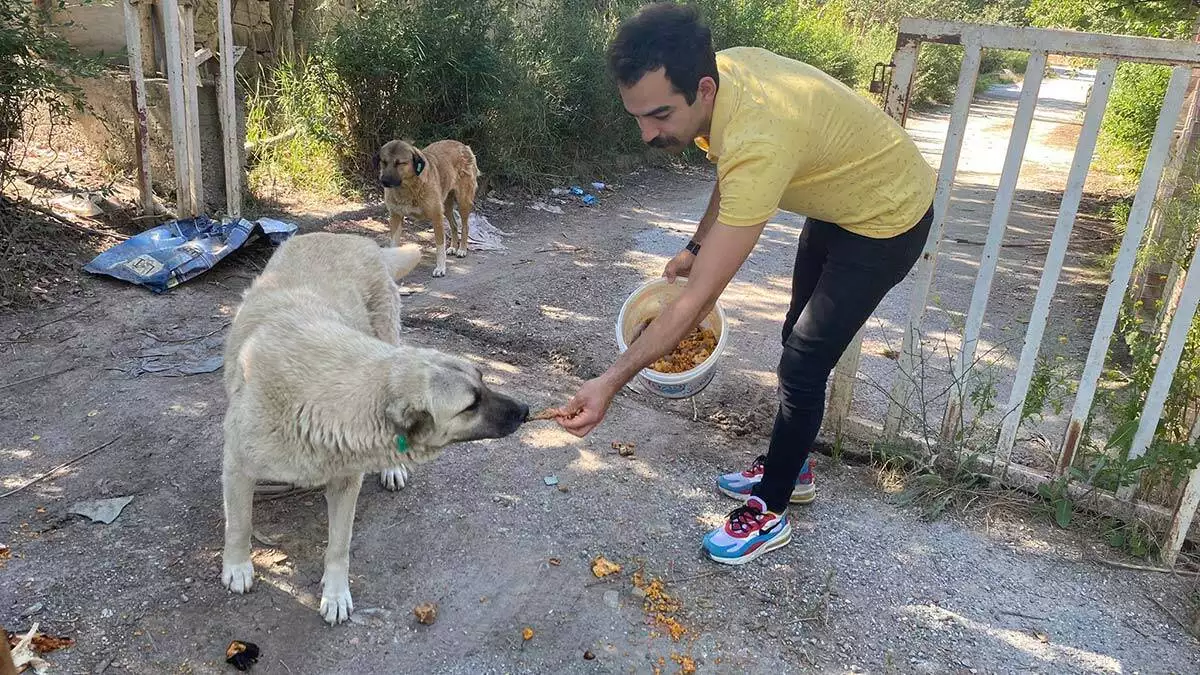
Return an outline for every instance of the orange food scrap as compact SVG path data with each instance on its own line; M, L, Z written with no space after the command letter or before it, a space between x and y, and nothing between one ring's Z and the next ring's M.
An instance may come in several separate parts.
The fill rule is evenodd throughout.
M593 574L598 578L602 578L614 574L619 573L622 569L621 565L612 562L606 559L602 554L592 560L591 565Z
M534 636L534 630L529 627L525 627L522 632L522 637L524 641L530 641Z
M649 367L653 370L662 373L675 374L685 372L694 368L703 363L715 350L717 342L716 334L710 328L696 328L683 339L672 352L656 361Z
M694 659L688 655L683 655L676 653L672 653L671 657L673 661L680 665L682 675L693 675L696 671L696 665Z

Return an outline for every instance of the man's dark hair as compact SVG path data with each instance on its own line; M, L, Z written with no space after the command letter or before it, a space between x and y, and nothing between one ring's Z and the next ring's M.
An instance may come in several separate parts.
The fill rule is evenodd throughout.
M648 72L663 68L668 80L690 105L694 102L700 79L707 76L719 83L719 77L709 28L702 23L695 8L670 2L658 2L646 6L622 24L608 49L607 57L610 70L619 84L626 87L634 85Z

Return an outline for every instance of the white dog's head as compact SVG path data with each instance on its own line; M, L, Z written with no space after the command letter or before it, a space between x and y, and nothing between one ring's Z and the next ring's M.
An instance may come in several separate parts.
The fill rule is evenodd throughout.
M480 371L468 361L447 355L436 350L402 348L394 359L389 379L389 394L388 415L397 426L397 434L406 437L409 446L408 459L417 462L431 460L440 449L449 444L489 438L501 438L511 434L525 422L529 412L528 406L489 388L483 381Z

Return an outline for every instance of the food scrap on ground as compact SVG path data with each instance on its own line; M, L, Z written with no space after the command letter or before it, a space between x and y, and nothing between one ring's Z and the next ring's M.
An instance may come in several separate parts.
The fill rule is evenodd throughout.
M522 637L524 641L530 641L534 636L534 630L529 627L525 627L522 631Z
M242 671L249 670L252 665L257 662L260 655L260 649L256 644L238 640L233 640L228 646L226 650L226 662L234 666L237 670Z
M604 556L600 555L592 559L591 566L593 574L598 578L603 578L620 572L622 568L620 564L614 563L608 560Z
M709 328L700 327L695 329L684 338L672 352L654 362L651 366L653 371L669 374L676 374L688 371L703 363L715 350L717 342L716 334Z
M621 457L633 457L636 449L636 444L631 442L617 442L613 441L611 445L614 450L616 450Z
M680 671L681 675L693 675L696 671L696 665L694 660L691 656L684 654L672 653L671 658L674 661L680 666Z
M431 625L437 620L437 609L435 604L426 602L416 606L413 611L419 623L426 625Z
M634 573L632 581L634 586L644 594L643 608L649 619L653 621L654 625L660 628L675 641L679 641L688 631L673 615L681 609L681 603L666 592L664 583L659 579L646 580L641 571Z

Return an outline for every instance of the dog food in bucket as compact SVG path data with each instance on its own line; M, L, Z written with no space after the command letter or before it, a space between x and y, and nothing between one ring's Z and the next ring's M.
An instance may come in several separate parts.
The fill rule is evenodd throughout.
M655 362L649 367L653 370L662 373L675 374L688 371L703 363L715 350L717 343L717 336L710 328L698 327L686 336L676 347L673 351Z

